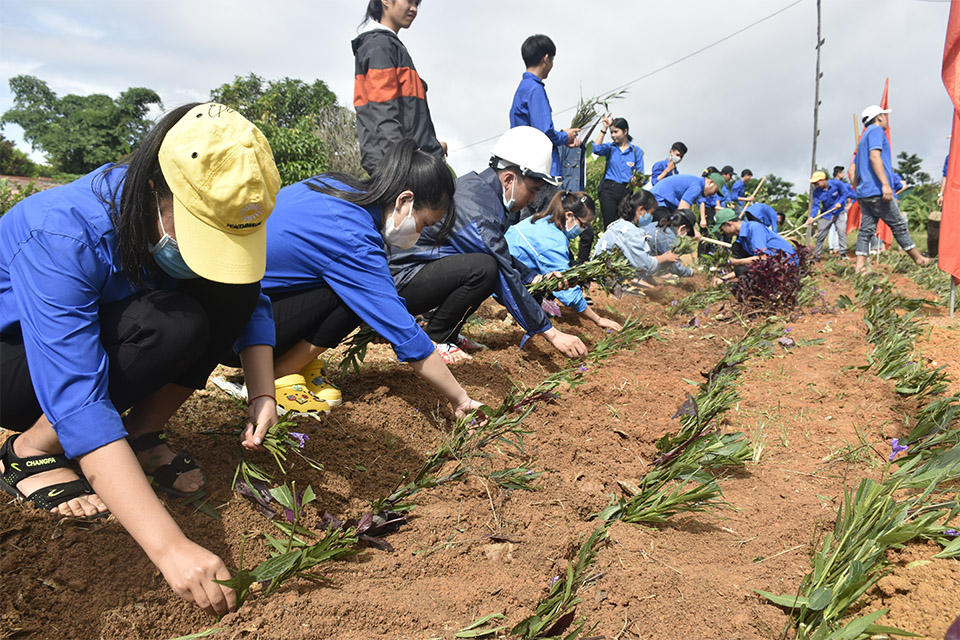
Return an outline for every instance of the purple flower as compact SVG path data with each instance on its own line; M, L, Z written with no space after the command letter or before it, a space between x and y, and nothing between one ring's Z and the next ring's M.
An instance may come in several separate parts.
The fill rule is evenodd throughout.
M586 365L581 365L578 371L581 372L585 372L587 369Z
M944 531L944 535L954 536L954 537L958 536L958 531L955 529L948 529Z
M791 332L791 328L788 326L784 328L784 332L787 333Z
M907 451L908 447L899 444L899 438L895 438L891 440L891 445L892 451L888 459L892 462L896 457L898 453Z
M553 586L559 579L559 575L557 575L550 579L549 584L551 586Z
M291 432L288 435L292 438L298 443L299 448L304 449L305 445L309 438L305 433Z
M419 409L417 408L412 409L416 412L419 412Z

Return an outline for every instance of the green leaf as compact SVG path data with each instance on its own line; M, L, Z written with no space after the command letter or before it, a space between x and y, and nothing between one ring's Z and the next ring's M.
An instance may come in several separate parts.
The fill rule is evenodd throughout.
M790 609L801 607L809 607L809 602L806 597L797 595L775 595L771 593L755 589L754 591L777 605L783 607Z
M831 598L831 591L822 587L813 590L815 591L810 595L809 600L808 608L814 611L820 611L830 604Z
M251 572L257 581L265 581L274 579L285 574L298 564L302 555L302 550L296 549L291 551L266 560L255 568Z

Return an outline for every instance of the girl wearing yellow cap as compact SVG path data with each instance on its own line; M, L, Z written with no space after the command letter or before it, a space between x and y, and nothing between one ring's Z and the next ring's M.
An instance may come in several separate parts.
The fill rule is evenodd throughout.
M273 326L268 300L258 291L265 260L265 220L271 213L280 182L268 143L259 130L234 111L215 103L179 107L162 119L124 165L107 165L72 183L29 197L0 218L0 335L4 357L0 369L0 425L19 432L0 447L0 489L60 515L95 516L110 510L140 545L178 594L212 613L223 614L236 603L233 591L213 582L230 576L220 558L187 539L156 497L153 488L184 496L203 487L203 476L188 456L175 454L168 448L162 426L195 390L203 387L211 370L234 345L241 353L253 399L243 445L254 449L277 418L272 381Z

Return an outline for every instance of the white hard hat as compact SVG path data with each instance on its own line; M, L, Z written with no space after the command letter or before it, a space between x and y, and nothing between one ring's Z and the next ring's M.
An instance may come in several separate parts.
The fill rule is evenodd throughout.
M888 109L884 109L877 105L871 105L864 109L861 115L861 122L865 124L876 117L881 114L888 114L892 111Z
M562 179L551 175L553 145L548 137L541 131L529 126L519 126L510 129L499 138L492 149L490 165L497 170L513 166L518 167L523 175L542 180L552 185L557 186L561 185Z

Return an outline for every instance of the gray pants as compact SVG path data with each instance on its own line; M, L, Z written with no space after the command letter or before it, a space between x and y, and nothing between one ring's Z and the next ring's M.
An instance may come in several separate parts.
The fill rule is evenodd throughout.
M909 233L906 220L899 210L896 200L884 201L881 196L870 197L858 199L861 209L861 222L857 238L856 251L856 256L869 256L869 250L870 240L876 233L878 219L884 221L891 229L894 237L901 248L905 251L912 250L915 246Z
M818 229L814 251L814 258L819 258L821 254L824 242L828 236L831 227L835 226L838 237L839 249L844 255L847 250L846 237L847 215L845 210L841 209L839 214L833 214L833 217L824 217L818 220Z

